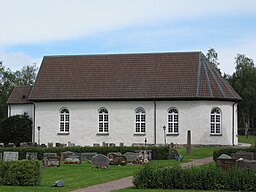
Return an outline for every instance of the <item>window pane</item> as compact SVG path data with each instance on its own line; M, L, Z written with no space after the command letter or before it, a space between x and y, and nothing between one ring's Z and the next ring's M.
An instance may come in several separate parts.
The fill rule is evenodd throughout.
M220 115L216 115L216 122L220 122Z
M69 115L66 115L65 117L65 121L69 121Z
M99 132L103 132L103 123L99 123Z
M108 115L104 115L104 121L108 121Z
M62 113L60 116L60 121L64 121L64 115Z
M178 122L178 115L174 115L174 122Z
M136 123L136 132L140 132L140 123Z
M215 133L215 124L213 123L211 123L211 133Z
M136 115L136 122L140 122L140 115Z
M215 122L215 115L211 115L211 122Z
M104 132L108 132L108 123L104 123Z
M141 115L141 121L144 122L145 122L145 115Z
M99 121L103 121L103 115L99 115Z
M62 121L60 124L60 131L64 131L64 123Z
M69 131L69 123L65 123L65 131Z
M174 132L178 132L178 123L174 123Z
M145 132L145 123L141 123L141 132Z

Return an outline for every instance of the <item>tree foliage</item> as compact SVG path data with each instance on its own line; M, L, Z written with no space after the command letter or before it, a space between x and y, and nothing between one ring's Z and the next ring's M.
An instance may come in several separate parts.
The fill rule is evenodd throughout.
M239 108L238 112L239 120L239 127L243 127L254 128L256 129L256 69L253 60L247 57L243 54L237 54L237 57L235 58L236 70L231 76L226 76L227 79L233 87L243 99L242 101L238 103L238 108Z
M206 54L206 56L210 63L214 65L217 70L218 68L218 71L220 71L219 66L218 58L218 54L215 50L214 48L210 48Z
M32 136L32 121L28 116L24 115L15 115L0 121L0 141L1 143L5 143L5 145L8 143L15 143L17 147L22 142L31 142Z
M9 69L5 69L3 62L0 62L0 119L7 117L7 105L6 103L15 86L18 85L32 85L34 82L36 77L37 69L36 65L29 65L25 66L20 70L15 71L17 72L13 72Z

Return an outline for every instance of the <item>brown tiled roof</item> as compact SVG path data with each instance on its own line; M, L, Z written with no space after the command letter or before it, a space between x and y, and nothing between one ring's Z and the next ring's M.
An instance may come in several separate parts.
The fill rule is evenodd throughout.
M67 100L142 100L184 99L186 100L197 99L239 100L239 96L233 89L218 73L208 62L205 57L201 52L187 52L183 53L160 53L138 54L123 54L72 56L48 56L44 57L38 76L29 98L34 101Z
M7 102L9 104L28 104L33 102L28 100L28 99L32 86L28 85L29 86L19 86L15 87Z

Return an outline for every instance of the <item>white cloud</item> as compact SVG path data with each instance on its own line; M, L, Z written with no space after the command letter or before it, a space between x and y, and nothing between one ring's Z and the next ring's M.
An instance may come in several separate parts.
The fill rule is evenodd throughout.
M31 57L27 55L22 52L1 52L0 50L0 61L3 61L3 66L4 64L5 68L9 68L12 71L20 70L23 66L27 65L31 65L35 64L39 67L41 63L42 58L31 58Z
M256 0L251 0L235 1L229 0L216 0L213 2L202 0L189 1L185 0L108 0L53 0L21 0L7 0L9 1L0 0L1 9L0 14L0 21L1 25L0 36L0 45L3 46L24 44L39 43L50 41L73 39L97 33L119 29L126 27L139 25L148 24L154 21L160 21L181 18L190 18L217 14L220 15L246 11L247 12L256 11Z

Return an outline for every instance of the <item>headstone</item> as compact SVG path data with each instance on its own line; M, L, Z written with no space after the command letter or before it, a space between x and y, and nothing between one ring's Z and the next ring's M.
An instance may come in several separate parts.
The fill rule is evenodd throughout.
M92 167L99 168L106 168L108 167L110 162L109 163L109 158L106 156L102 154L98 154L96 155L92 158L91 163Z
M27 142L22 142L24 143L20 143L20 147L28 147L29 146Z
M56 181L53 186L54 187L63 187L64 185L64 181L58 180L60 181Z
M228 170L236 165L236 159L232 159L231 156L224 154L221 155L216 159L216 163L217 167L218 167L226 171L228 171Z
M232 157L226 154L222 154L217 158L220 159L232 159Z
M4 147L4 143L0 143L0 147Z
M15 147L15 144L13 143L8 143L7 147Z
M68 155L66 159L65 157L65 161L64 164L77 164L81 163L80 158L79 160L79 155L77 155L74 153L69 155Z
M106 146L104 147L108 146L108 143L104 142L102 142L102 146Z
M139 154L131 152L126 152L125 154L124 152L124 156L126 156L127 160L127 162L130 162L128 163L132 162L136 162L137 158L137 155Z
M26 160L37 160L37 153L35 152L26 152Z
M63 144L59 143L56 143L55 146L58 147L63 147Z
M93 157L94 156L98 154L95 152L88 152L86 153L82 153L80 154L81 158L81 161L87 161L92 159Z
M187 141L186 150L186 154L191 155L192 151L191 142L191 132L189 129L187 132Z
M109 160L112 165L126 165L127 161L126 155L125 157L124 155L117 153L110 153L108 156Z
M256 169L256 160L252 160L242 159L243 158L239 159L236 161L236 164L237 168L244 169L250 169L248 170Z
M115 147L115 144L114 143L110 143L109 146L111 147Z
M19 154L18 152L12 152L4 151L3 156L3 160L6 161L13 161L18 160Z
M99 147L101 145L99 143L95 143L94 142L93 147Z
M120 142L119 146L122 147L124 146L124 143L122 142Z
M169 157L167 158L171 159L175 159L179 156L180 156L177 150L173 149L170 149L169 152Z
M61 159L62 161L69 157L69 156L74 155L75 155L75 153L71 151L67 151L59 153L61 154Z
M49 167L54 166L59 167L60 165L60 157L55 156L57 157L51 156L45 156L43 160L43 166L45 167Z

